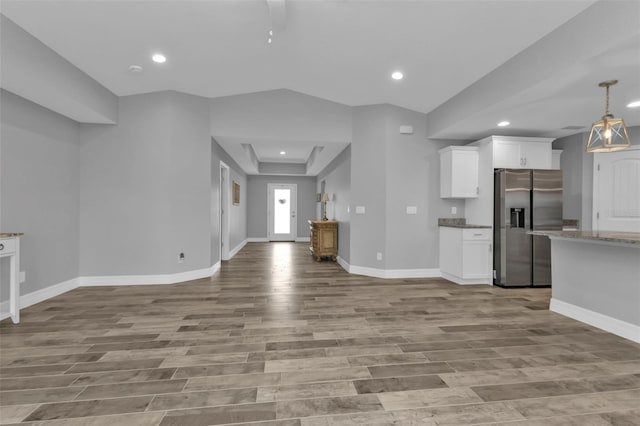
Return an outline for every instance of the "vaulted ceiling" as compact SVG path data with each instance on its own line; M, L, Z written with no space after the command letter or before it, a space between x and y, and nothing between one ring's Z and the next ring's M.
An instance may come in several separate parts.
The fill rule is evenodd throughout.
M211 98L280 89L287 89L349 106L388 103L425 113L431 137L473 139L500 132L558 137L577 132L561 128L568 126L588 126L602 115L603 93L596 83L617 77L621 83L612 90L612 110L633 125L640 125L640 113L624 108L627 102L640 99L640 10L637 1L496 1L480 0L458 1L347 0L319 1L289 0L146 1L2 1L0 12L118 96L165 90L174 90ZM275 153L281 149L266 142L253 148L256 155L270 162L287 161ZM590 26L603 9L611 11L611 18L599 18L611 27ZM165 64L153 64L150 54L160 51L168 57ZM512 122L511 129L496 130L496 122L505 119ZM404 79L396 82L389 77L394 69L404 72ZM300 158L310 155L308 143L298 154ZM130 65L142 66L142 72L130 72ZM286 149L299 151L294 144ZM272 29L272 43L267 42Z

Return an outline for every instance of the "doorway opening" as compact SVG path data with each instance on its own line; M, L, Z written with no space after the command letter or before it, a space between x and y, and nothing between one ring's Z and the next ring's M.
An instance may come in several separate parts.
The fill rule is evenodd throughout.
M297 237L297 184L276 184L268 183L268 241L295 241Z

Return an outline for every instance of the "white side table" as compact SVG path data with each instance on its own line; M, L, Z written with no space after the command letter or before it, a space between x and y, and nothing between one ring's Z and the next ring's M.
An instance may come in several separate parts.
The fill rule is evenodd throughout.
M24 235L20 233L0 233L0 258L9 257L10 259L10 313L13 323L19 323L20 319L19 306L19 299L20 295L19 288L19 278L20 264L19 260L20 254L20 236Z

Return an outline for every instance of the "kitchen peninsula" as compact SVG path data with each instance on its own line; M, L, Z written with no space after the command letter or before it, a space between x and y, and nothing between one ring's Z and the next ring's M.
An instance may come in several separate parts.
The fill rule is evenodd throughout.
M552 298L550 304L550 310L589 324L640 343L640 233L621 232L557 231L533 231L532 235L546 235L551 239L552 267Z

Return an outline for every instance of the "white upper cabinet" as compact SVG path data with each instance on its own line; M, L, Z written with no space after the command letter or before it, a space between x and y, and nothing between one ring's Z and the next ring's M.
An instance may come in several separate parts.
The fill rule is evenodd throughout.
M515 168L538 169L552 169L552 150L551 143L553 139L541 138L526 138L531 140L527 141L522 138L493 137L493 168Z
M522 142L521 147L522 167L532 169L552 169L552 152L551 143L539 142Z
M495 141L493 147L493 168L518 168L522 167L521 147L519 142L503 141Z
M477 147L479 155L478 182L478 195L474 198L467 198L465 202L465 215L468 222L480 225L493 226L494 192L494 169L507 168L538 169L552 169L552 138L502 136L490 136L465 146Z
M441 198L474 198L478 196L478 172L479 156L477 147L463 146L450 146L439 150L440 158L440 194Z

